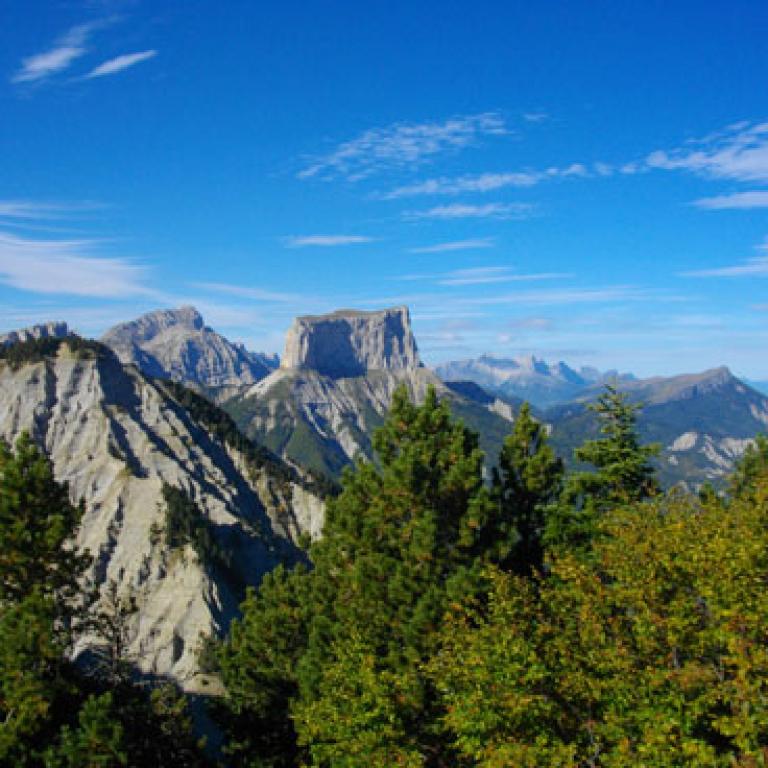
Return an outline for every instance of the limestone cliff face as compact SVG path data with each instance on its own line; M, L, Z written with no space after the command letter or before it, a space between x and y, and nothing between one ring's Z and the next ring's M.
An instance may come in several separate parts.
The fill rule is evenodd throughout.
M102 341L114 351L122 362L134 364L150 376L169 378L189 385L207 388L235 390L240 387L249 386L268 375L276 367L277 361L248 351L241 345L232 343L206 326L200 313L191 306L172 310L162 310L149 313L135 320L115 326L102 336Z
M67 336L70 332L67 323L54 321L42 324L38 324L27 328L12 331L5 334L0 334L0 346L6 346L6 345L38 339L51 338L62 338Z
M411 329L409 313L405 306L391 309L369 312L342 310L324 316L305 316L296 318L288 333L281 368L290 369L312 370L324 375L336 378L354 377L378 370L413 370L421 366L415 340Z
M414 401L422 401L429 386L434 386L440 396L449 398L463 408L462 415L470 424L474 419L483 421L488 433L505 434L512 414L489 413L487 405L474 403L450 391L433 372L421 365L406 307L375 312L340 311L323 316L297 318L288 333L281 368L224 404L244 431L287 459L334 477L359 456L370 458L372 454L371 435L382 424L396 389L403 384ZM494 443L490 451L495 455L498 451Z
M221 442L185 409L164 384L147 379L137 369L124 367L111 353L73 353L65 342L55 356L14 367L0 359L0 437L12 442L23 431L28 431L52 459L57 479L69 483L72 500L84 499L86 508L77 545L90 551L94 559L90 575L103 587L114 580L121 595L132 595L140 606L131 630L129 656L145 673L171 675L188 688L195 688L197 678L196 652L201 636L224 630L237 609L245 585L258 583L263 574L279 562L300 557L291 540L304 531L315 534L322 524L323 503L289 473L276 478L268 466L255 466L242 455ZM164 483L180 489L191 499L220 547L230 555L231 566L224 570L214 562L203 562L190 544L170 549L164 535L166 509L162 492ZM92 641L84 637L80 651Z

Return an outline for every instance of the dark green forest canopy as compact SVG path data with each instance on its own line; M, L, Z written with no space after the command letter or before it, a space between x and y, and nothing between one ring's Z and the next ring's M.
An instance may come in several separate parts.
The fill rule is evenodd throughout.
M226 693L220 719L229 733L233 765L575 766L760 765L768 739L768 717L763 689L768 667L765 648L768 607L762 586L768 575L768 443L761 439L741 463L727 497L660 491L651 462L657 448L638 439L635 407L609 388L594 409L602 429L579 450L580 469L567 473L549 446L545 430L525 409L506 441L492 484L484 483L477 441L431 393L423 406L414 406L400 393L384 426L374 437L378 461L345 473L342 494L330 504L324 538L312 547L313 570L275 571L243 604L243 614L217 652Z

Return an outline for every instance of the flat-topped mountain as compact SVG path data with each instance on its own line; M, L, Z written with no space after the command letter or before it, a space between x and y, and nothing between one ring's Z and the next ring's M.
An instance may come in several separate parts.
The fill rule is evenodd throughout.
M377 370L411 370L421 367L416 343L412 331L407 306L368 312L352 310L340 310L326 315L297 317L288 332L281 369L313 370L323 375L337 378L355 377Z
M617 378L627 380L632 378L625 375L619 376L615 371L601 372L593 368L582 367L578 372L563 362L549 363L532 355L526 355L508 359L495 357L491 355L483 355L478 358L448 362L435 366L435 372L445 381L472 381L489 391L501 396L524 399L539 407L545 407L569 401L594 384Z
M440 395L450 399L454 412L479 431L489 456L496 456L502 440L511 427L512 408L492 397L483 403L449 390L432 371L421 365L407 307L396 308L373 312L342 310L326 315L297 318L288 332L285 351L280 369L222 405L245 432L286 459L329 475L337 475L358 456L370 458L372 454L371 437L375 428L381 425L398 386L404 385L415 402L423 400L429 386L434 386Z
M167 378L208 391L215 390L231 390L251 385L269 374L277 364L276 360L246 350L242 345L232 343L205 325L203 318L194 307L187 306L176 309L154 311L128 322L117 325L103 335L102 342L111 348L123 363L131 363L149 375L161 378Z
M0 346L4 346L21 342L39 339L54 338L63 338L71 334L67 322L56 321L52 321L9 332L4 334L0 334Z

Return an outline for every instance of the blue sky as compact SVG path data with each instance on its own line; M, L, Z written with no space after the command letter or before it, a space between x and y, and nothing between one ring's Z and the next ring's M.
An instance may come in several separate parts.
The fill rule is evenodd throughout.
M150 309L193 302L215 329L258 350L279 351L293 315L408 303L423 356L431 363L489 352L505 357L523 353L648 375L700 370L725 363L741 375L768 380L768 4L762 1L525 3L519 2L192 2L178 3L10 0L0 6L0 331L59 317L89 336Z

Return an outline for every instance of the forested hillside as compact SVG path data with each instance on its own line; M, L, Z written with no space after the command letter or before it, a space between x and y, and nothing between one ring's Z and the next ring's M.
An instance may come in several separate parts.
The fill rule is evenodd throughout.
M209 707L223 745L211 758L226 766L606 766L760 766L768 757L768 592L768 440L760 437L739 464L724 495L706 487L700 494L661 490L652 466L659 446L642 444L636 428L637 407L609 387L593 407L601 432L578 447L572 471L554 454L544 429L524 405L506 440L490 484L484 481L478 437L454 417L432 389L421 406L412 404L405 389L397 391L390 413L373 439L377 462L362 462L344 474L341 493L329 502L323 537L309 547L310 566L279 567L250 591L226 638L205 648L205 667L220 679L222 692ZM182 699L165 687L138 688L119 656L121 618L132 609L123 603L101 614L104 656L92 669L74 668L65 658L85 616L82 580L86 562L61 545L74 534L81 514L52 479L49 463L25 440L0 452L0 564L2 591L0 679L0 760L9 765L54 766L202 765Z

